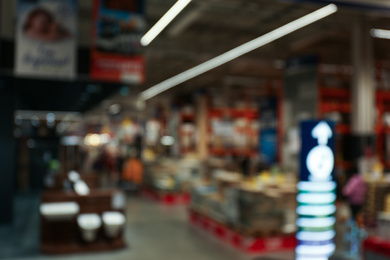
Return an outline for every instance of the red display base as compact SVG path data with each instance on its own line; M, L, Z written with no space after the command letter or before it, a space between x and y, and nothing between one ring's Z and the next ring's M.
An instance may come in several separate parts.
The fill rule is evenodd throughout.
M275 252L286 251L290 251L295 249L297 243L295 235L282 236L268 237L260 237L262 238L251 237L244 235L209 217L194 210L190 209L189 212L189 219L190 223L197 227L201 228L214 236L224 242L234 247L239 250L244 252L248 254L261 254Z
M190 195L187 193L177 193L161 191L158 191L154 189L150 188L142 188L142 192L141 190L143 196L167 205L182 205L180 204L188 205L190 202Z
M390 259L390 241L388 241L378 237L369 237L364 241L363 246L364 254L365 256L367 252L371 252L386 257L382 259Z

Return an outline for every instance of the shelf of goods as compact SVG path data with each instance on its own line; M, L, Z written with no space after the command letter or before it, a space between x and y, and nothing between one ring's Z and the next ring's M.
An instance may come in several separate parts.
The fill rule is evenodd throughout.
M367 182L367 190L365 204L363 207L363 212L368 225L373 225L376 223L377 217L379 213L385 210L386 203L386 198L390 193L390 183L382 181L376 181L374 182Z
M351 134L351 129L350 120L352 107L351 98L351 90L352 74L350 70L347 66L339 65L325 65L323 64L319 66L318 75L319 94L318 113L319 117L331 120L336 122L336 128L335 130L337 134L336 143L337 156L336 161L336 169L341 170L347 170L352 166L346 157L345 151L345 147L348 146L347 139L345 136Z
M258 129L257 125L259 114L257 109L243 108L210 108L208 111L208 118L210 123L209 128L209 154L215 156L226 156L230 155L235 156L253 156L257 154L258 138Z
M190 106L188 106L183 108L180 112L179 121L179 127L178 131L179 137L178 143L179 141L180 153L181 155L186 154L188 154L196 152L196 119L195 110Z
M339 152L336 154L340 155L336 159L336 168L345 170L350 168L351 164L344 159L343 150L344 135L347 135L351 133L351 128L348 121L351 111L350 90L345 88L341 88L321 87L320 92L319 113L320 117L338 121L336 127L336 132L338 136L337 140Z
M296 245L295 234L296 228L295 224L296 220L296 186L292 184L274 182L266 184L261 181L261 177L257 177L250 180L243 180L236 174L225 172L214 178L214 185L203 183L195 185L191 195L191 204L189 213L190 217L189 221L196 226L204 229L218 238L243 251L250 253L263 253L272 251L293 250Z
M390 124L389 120L390 108L390 90L381 90L376 92L376 109L377 115L376 124L375 128L377 136L377 150L379 157L385 166L388 168L390 167L390 144L388 143L390 140L389 136L390 136Z
M198 179L202 172L201 166L198 160L191 158L182 159L178 160L165 158L154 162L150 162L146 164L142 191L142 195L165 204L188 204L190 200L190 192L194 179Z

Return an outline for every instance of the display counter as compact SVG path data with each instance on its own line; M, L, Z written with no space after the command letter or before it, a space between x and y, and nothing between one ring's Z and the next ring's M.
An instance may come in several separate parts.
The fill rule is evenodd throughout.
M46 191L41 194L40 221L41 238L40 241L40 252L50 254L62 254L112 250L124 248L126 245L123 235L125 202L125 198L122 192L118 190L97 190L90 190L89 195L81 196L77 194L72 190L66 191Z
M189 209L189 222L195 227L203 230L220 240L243 252L250 254L254 254L287 251L293 251L296 246L295 234L277 234L266 236L257 236L253 234L249 234L244 231L220 222L194 209Z
M232 172L218 171L215 175L213 180L209 182L195 183L191 195L190 218L191 223L201 228L206 230L237 248L245 251L249 253L259 253L272 251L291 250L295 248L296 243L295 239L296 225L296 186L295 182L289 183L284 182L264 181L261 177L249 178L244 179L241 175Z
M155 188L147 187L143 187L141 190L141 194L145 197L166 205L188 205L190 202L190 193L186 192L179 192L160 190Z
M366 239L363 245L364 257L365 260L385 260L390 259L390 241L388 241L378 237L368 237L370 238Z

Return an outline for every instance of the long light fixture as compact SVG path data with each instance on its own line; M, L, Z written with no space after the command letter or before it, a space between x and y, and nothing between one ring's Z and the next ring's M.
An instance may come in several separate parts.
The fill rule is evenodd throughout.
M190 0L178 0L158 22L142 37L140 43L144 46L146 46L150 44L172 20L192 1Z
M376 38L389 39L390 39L390 30L378 29L371 29L371 36Z
M289 34L326 17L338 11L336 4L330 4L320 9L291 22L266 34L244 44L233 49L210 60L205 62L160 83L144 91L140 95L141 100L147 100L165 91L190 79L200 75L245 54L252 51Z

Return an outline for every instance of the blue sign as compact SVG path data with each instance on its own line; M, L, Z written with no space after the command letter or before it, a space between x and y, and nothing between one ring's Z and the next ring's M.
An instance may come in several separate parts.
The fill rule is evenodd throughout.
M300 181L310 181L310 176L314 174L319 175L325 175L331 178L327 180L333 180L334 166L334 144L335 140L334 131L334 123L330 122L322 121L321 122L312 120L314 121L306 121L301 123L301 137L302 143L301 147L300 168Z
M268 128L270 129L265 129L261 130L260 135L260 153L264 160L264 162L268 164L268 165L272 165L276 163L277 161L277 130L274 128Z
M298 242L296 249L296 259L327 259L335 252L335 245L333 241L335 235L334 226L336 221L334 215L336 208L334 204L336 199L335 191L336 187L333 176L335 163L334 148L334 123L323 121L306 121L301 124L301 137L302 141L300 165L300 176L301 180L298 184L297 207L298 220L297 221L298 231L296 235Z

